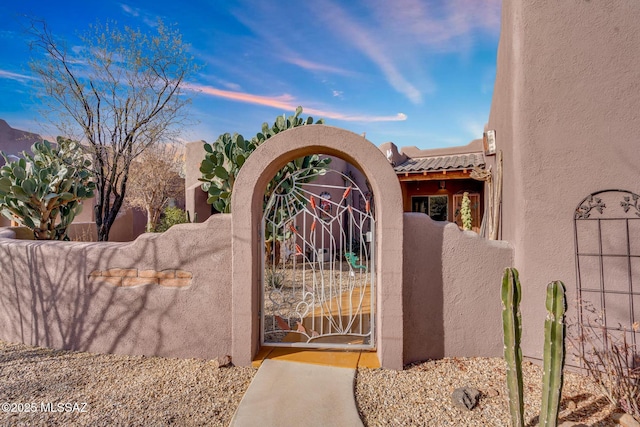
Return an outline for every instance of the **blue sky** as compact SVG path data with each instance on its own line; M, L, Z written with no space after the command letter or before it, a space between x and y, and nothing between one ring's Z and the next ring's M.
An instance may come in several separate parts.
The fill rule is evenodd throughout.
M204 67L188 83L195 89L190 112L197 123L184 130L182 138L188 141L202 139L212 142L223 132L238 132L249 138L259 131L263 122L271 122L280 114L291 114L298 104L304 107L304 116L323 117L327 124L362 133L376 145L392 140L396 145L429 148L463 145L482 136L483 127L488 118L493 88L500 19L500 0L316 0L291 3L273 0L224 0L89 2L85 1L28 1L4 1L0 7L0 116L13 127L48 135L38 111L34 88L37 84L27 66L31 54L22 28L29 23L26 15L45 19L54 34L65 39L71 47L78 43L77 34L85 31L91 23L108 19L144 30L159 19L177 25L196 60Z

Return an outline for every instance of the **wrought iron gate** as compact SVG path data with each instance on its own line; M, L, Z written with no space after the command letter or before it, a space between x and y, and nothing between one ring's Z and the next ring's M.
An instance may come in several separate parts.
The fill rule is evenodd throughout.
M341 348L374 348L375 266L375 224L370 193L363 193L353 178L333 170L302 170L287 177L276 186L265 207L262 222L263 273L262 282L261 341L263 345Z
M574 217L574 229L576 256L577 295L580 302L578 314L581 326L586 321L587 311L595 311L602 334L601 342L607 344L607 335L630 335L631 345L635 346L638 340L640 312L640 196L625 190L605 190L588 195L577 207Z

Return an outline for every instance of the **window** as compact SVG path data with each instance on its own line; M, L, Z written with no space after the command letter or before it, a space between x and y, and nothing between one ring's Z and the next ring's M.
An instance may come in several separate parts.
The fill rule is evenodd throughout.
M440 221L446 221L448 218L448 195L439 195L437 196L428 196L412 197L412 211L424 213L430 216L433 220Z

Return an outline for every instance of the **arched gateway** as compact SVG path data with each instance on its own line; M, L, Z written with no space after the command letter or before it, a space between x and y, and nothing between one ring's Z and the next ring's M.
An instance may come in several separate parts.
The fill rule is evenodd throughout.
M306 155L325 154L343 159L361 170L369 182L374 195L376 219L374 242L376 287L375 294L375 344L382 366L393 369L401 369L403 365L402 253L403 243L403 217L401 189L394 171L380 150L364 138L349 131L323 125L309 125L288 130L269 139L248 158L235 184L232 199L232 248L233 258L232 283L232 358L236 365L248 365L259 349L261 325L260 321L263 251L261 224L263 217L263 201L266 185L287 162Z

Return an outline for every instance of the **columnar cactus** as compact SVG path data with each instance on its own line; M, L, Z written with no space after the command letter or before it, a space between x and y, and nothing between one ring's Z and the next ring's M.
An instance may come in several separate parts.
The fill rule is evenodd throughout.
M463 230L467 231L471 231L472 227L471 204L469 197L469 193L464 191L460 211L463 228Z
M543 401L540 416L540 425L555 427L557 422L563 379L565 329L564 320L566 301L564 284L558 280L548 284L546 299L547 316L545 321L544 332L545 336L544 347ZM504 356L507 363L507 383L509 395L509 405L513 427L524 427L524 414L522 368L522 354L520 346L521 336L521 317L519 307L521 296L521 288L517 270L513 268L507 268L504 273L501 292L503 308Z
M513 427L524 427L524 410L523 391L522 368L522 354L520 345L522 332L521 321L521 315L519 306L521 298L521 288L518 275L518 271L514 268L507 268L503 276L501 292L502 300L502 312L504 339L504 356L507 363L507 383L509 395L509 406Z
M563 379L563 369L565 353L564 339L565 335L565 327L564 318L566 310L566 301L564 284L558 280L548 284L547 288L546 305L547 313L545 324L543 365L543 385L542 406L540 416L540 426L548 426L555 427L557 423Z
M93 197L95 188L92 175L87 169L92 163L85 158L79 143L58 137L57 144L53 145L47 141L35 143L31 149L33 156L23 152L24 158L10 162L7 156L0 152L6 163L0 170L0 214L33 230L35 239L50 239L63 240L67 239L66 230L76 216L82 209L81 200Z

